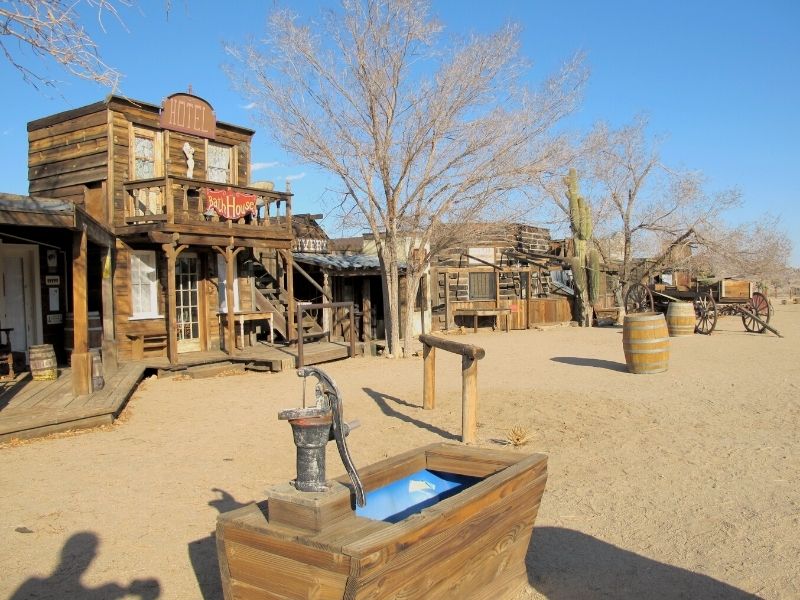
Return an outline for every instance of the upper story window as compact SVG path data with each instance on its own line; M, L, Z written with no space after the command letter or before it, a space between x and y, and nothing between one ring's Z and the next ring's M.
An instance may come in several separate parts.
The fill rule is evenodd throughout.
M162 133L156 131L138 128L133 128L131 146L131 171L134 179L148 179L158 177L163 174L162 163Z
M234 166L234 155L231 147L217 144L209 142L207 146L207 180L220 183L235 183L233 178Z

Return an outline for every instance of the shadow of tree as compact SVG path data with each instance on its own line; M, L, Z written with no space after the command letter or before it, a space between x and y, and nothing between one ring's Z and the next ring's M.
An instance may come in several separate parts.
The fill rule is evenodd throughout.
M759 597L702 574L659 562L620 548L577 531L554 527L535 527L526 558L529 584L550 600L595 599L639 600L643 598L656 598L663 600L695 598L736 600L755 599Z
M117 583L109 583L93 588L85 587L80 580L82 576L89 568L97 554L99 539L97 535L91 532L81 532L73 535L66 541L62 549L60 562L51 575L45 578L33 577L24 582L12 595L9 600L27 600L31 598L68 598L72 600L110 600L131 596L135 596L143 600L153 600L160 597L160 583L155 578L135 579L125 588Z
M604 368L610 370L628 373L627 365L624 363L600 359L577 357L553 357L549 360L556 362L578 366L582 366L598 368Z
M460 441L461 437L435 426L407 415L393 408L388 401L401 405L414 408L421 408L404 400L364 387L363 391L369 395L377 404L383 413L387 416L392 417L426 430L446 439Z
M188 544L189 557L204 600L222 600L223 594L217 551L216 535L213 531L209 536L193 541ZM216 509L220 514L243 507L250 503L240 503L227 491L217 488L212 488L211 492L216 492L220 496L209 501L208 505Z

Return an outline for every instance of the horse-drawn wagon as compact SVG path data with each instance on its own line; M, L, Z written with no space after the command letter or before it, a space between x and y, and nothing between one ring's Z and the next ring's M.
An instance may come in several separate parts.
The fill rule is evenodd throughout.
M761 333L767 330L780 336L777 330L768 324L772 314L772 307L766 295L758 291L754 291L754 284L750 281L733 279L701 280L696 279L684 286L661 283L646 285L639 283L631 285L625 297L625 308L628 313L651 311L666 312L670 302L692 302L695 310L695 332L708 335L714 331L719 317L737 315L741 317L744 327L748 332Z

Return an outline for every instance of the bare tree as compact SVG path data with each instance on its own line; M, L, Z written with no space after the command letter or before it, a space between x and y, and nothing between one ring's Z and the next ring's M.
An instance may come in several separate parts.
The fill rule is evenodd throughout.
M781 227L779 217L765 215L759 219L732 227L718 224L714 227L701 230L698 234L699 251L693 258L693 268L697 271L720 278L730 276L750 278L758 282L762 289L770 288L774 290L793 278L795 274L788 261L792 251L792 243L787 234Z
M26 49L39 59L51 59L72 75L95 82L115 90L120 80L120 73L103 62L96 42L82 25L79 9L83 3L95 12L102 29L104 16L108 15L122 23L118 11L118 6L132 6L129 0L8 0L0 4L0 48L8 61L21 73L24 80L37 88L41 85L56 87L55 81L42 75L40 71L27 66L23 55Z
M659 141L650 138L647 133L648 120L640 115L633 123L615 131L602 124L596 126L586 139L587 154L592 166L592 176L596 185L594 192L598 195L601 207L595 231L598 239L618 234L621 244L620 288L618 297L623 295L628 286L643 276L645 272L634 272L634 253L658 256L659 265L675 254L674 249L678 243L689 243L692 233L717 222L721 214L739 203L739 193L735 190L727 190L712 195L705 192L703 177L698 173L671 169L662 162L658 150Z
M524 66L518 56L517 29L511 25L489 36L457 41L449 47L440 42L443 27L429 16L429 4L423 0L344 0L340 11L330 11L321 23L301 24L296 16L283 9L271 13L264 42L228 50L243 64L242 73L230 72L244 93L256 102L258 113L280 143L290 153L329 172L341 182L346 207L355 207L376 240L381 264L389 353L399 355L399 248L404 239L413 239L416 252L410 252L406 267L406 332L410 332L413 307L421 275L438 243L437 233L443 223L476 220L525 183L520 165L525 153L547 154L545 140L550 126L572 108L584 74L574 62L534 93L518 84Z

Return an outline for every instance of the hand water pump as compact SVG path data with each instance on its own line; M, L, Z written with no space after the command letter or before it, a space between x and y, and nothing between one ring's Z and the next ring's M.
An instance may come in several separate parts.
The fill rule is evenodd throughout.
M297 371L298 377L306 378L311 375L317 379L315 390L316 404L312 407L305 407L305 385L304 387L303 408L283 410L279 412L279 419L288 420L291 426L296 447L296 461L297 477L292 483L297 490L303 492L327 492L325 450L328 441L335 440L339 453L353 486L358 506L365 506L364 489L348 450L345 437L360 424L356 421L348 423L344 422L341 394L332 378L316 367L303 367Z

